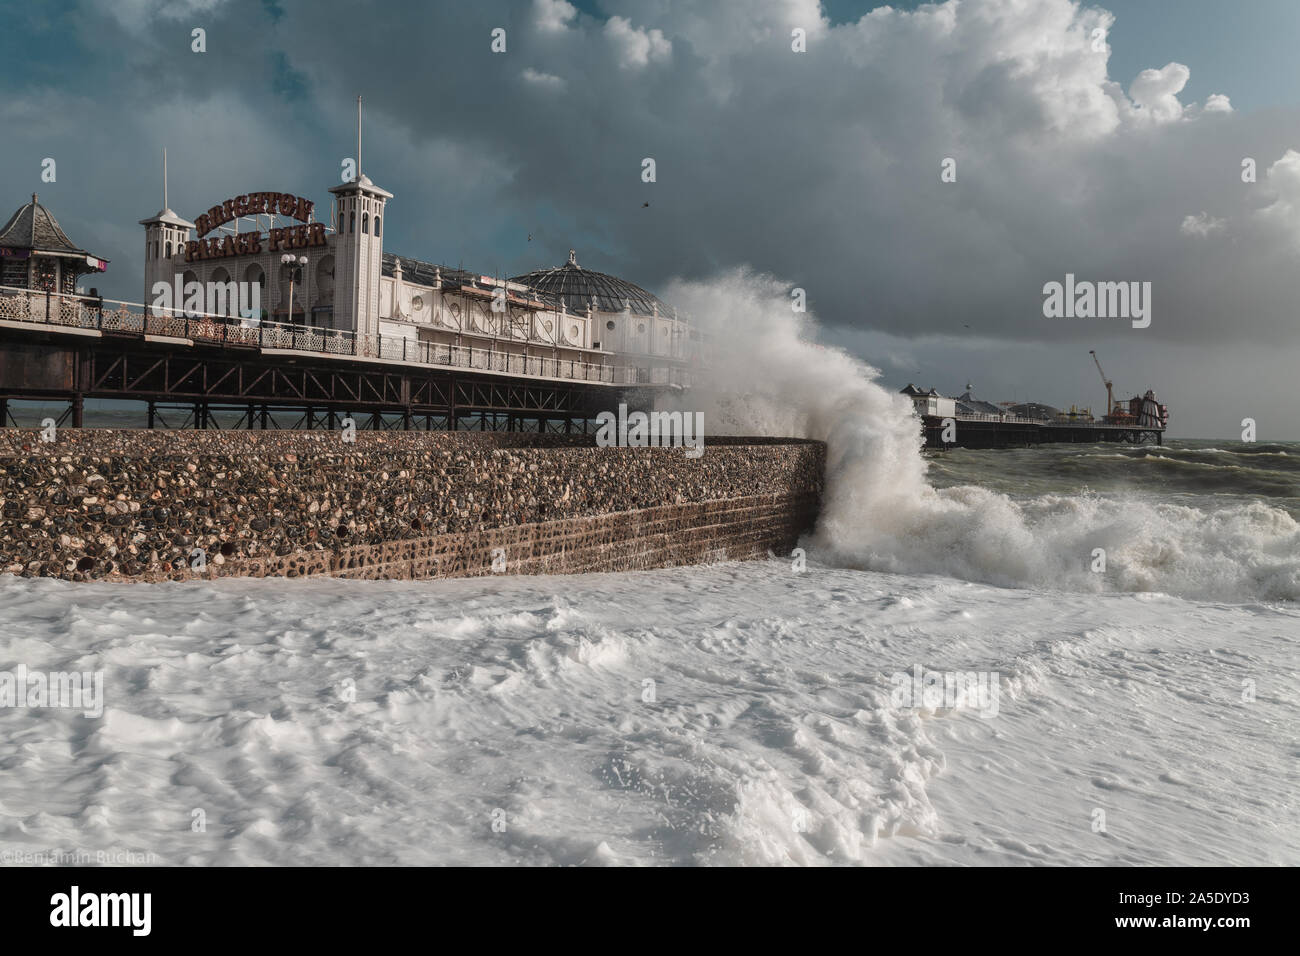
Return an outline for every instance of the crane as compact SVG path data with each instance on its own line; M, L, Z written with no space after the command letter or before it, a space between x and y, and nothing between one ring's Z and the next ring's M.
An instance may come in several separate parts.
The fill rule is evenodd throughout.
M1106 388L1107 394L1106 410L1103 417L1103 421L1111 416L1113 411L1113 389L1112 382L1106 377L1094 350L1090 350L1090 354L1093 358Z

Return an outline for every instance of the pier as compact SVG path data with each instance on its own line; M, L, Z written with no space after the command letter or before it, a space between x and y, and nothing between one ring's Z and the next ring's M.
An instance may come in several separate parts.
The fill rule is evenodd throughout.
M943 417L922 415L926 449L943 449L957 447L989 449L996 448L1030 447L1050 443L1095 443L1162 444L1164 428L1147 425L1092 422L1064 422L1026 418L1010 415L1003 416L981 415L970 416L956 415ZM945 442L945 431L953 439Z
M269 321L251 322L230 316L151 311L141 304L0 286L0 426L16 424L7 405L12 399L68 403L56 424L82 428L87 399L133 400L147 404L149 427L297 429L337 428L346 416L359 428L403 430L477 430L584 432L597 412L617 406L619 396L634 390L649 400L655 390L688 387L688 371L674 368L646 369L565 359L488 347L471 347Z

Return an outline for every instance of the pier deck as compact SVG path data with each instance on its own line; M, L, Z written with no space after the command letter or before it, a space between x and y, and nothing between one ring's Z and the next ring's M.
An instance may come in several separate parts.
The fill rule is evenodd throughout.
M447 428L578 430L599 411L611 408L629 391L684 387L690 383L683 369L642 369L513 352L268 322L252 325L225 317L152 314L127 303L25 292L0 296L0 427L13 423L7 407L10 400L67 401L68 407L58 423L82 427L85 399L133 400L148 403L150 427L154 427L158 407L188 407L187 423L199 428L218 427L215 411L238 411L240 428L277 427L276 411L296 417L295 427L334 427L343 416L352 416L359 427L408 429Z

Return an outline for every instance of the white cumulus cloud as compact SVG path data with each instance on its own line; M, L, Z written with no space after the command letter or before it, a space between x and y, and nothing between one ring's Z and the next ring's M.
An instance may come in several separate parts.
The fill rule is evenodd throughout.
M1129 94L1135 108L1135 115L1146 118L1157 123L1171 122L1182 117L1184 108L1176 96L1184 87L1190 77L1190 71L1188 67L1175 61L1159 69L1144 69L1130 85Z
M638 69L646 67L652 62L666 61L671 55L672 45L660 29L646 29L633 27L629 19L613 15L605 25L605 34L618 49L620 66L625 69Z
M1300 246L1300 152L1288 148L1285 153L1268 168L1267 181L1277 195L1273 202L1256 213L1257 218L1267 226L1274 228Z
M575 17L577 12L576 8L565 0L534 0L534 22L539 31L555 33L565 30L570 21Z
M563 90L567 84L563 78L528 67L522 71L521 76L525 83L536 88L557 91Z
M1204 238L1215 232L1221 231L1226 226L1226 220L1210 216L1207 212L1203 211L1194 215L1190 214L1185 217L1180 226L1180 232L1186 235Z

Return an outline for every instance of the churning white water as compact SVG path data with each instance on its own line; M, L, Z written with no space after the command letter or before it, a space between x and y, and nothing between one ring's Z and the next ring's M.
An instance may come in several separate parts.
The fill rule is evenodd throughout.
M103 717L54 707L0 706L0 861L137 860L187 864L507 864L1292 863L1300 861L1296 807L1298 526L1280 498L1074 492L969 486L960 477L998 467L999 458L949 456L941 489L930 486L907 401L876 384L865 364L814 344L779 283L738 273L669 294L697 315L716 315L721 342L716 388L691 396L710 431L810 436L829 442L826 508L802 573L787 555L760 562L623 574L426 582L266 581L117 586L0 577L0 670L103 673ZM915 673L977 673L996 682L996 709L897 697ZM1211 451L1153 456L1151 468L1220 468ZM1073 451L1061 467L1109 468ZM1096 547L1107 549L1106 573L1089 570Z
M706 400L705 417L715 431L812 437L828 443L827 490L820 525L812 544L826 561L840 566L914 573L935 573L1011 587L1028 586L1093 591L1152 591L1213 600L1300 600L1300 523L1284 508L1265 500L1178 499L1138 493L1099 495L1085 493L1013 496L970 485L936 489L927 482L921 437L908 399L877 384L875 370L841 350L820 347L811 341L811 321L792 314L787 286L774 279L735 272L707 284L680 286L669 293L709 320L720 343L712 386L689 400ZM1300 498L1300 471L1290 473L1289 498ZM1106 572L1093 572L1095 549L1105 550Z

